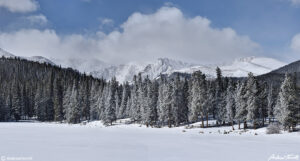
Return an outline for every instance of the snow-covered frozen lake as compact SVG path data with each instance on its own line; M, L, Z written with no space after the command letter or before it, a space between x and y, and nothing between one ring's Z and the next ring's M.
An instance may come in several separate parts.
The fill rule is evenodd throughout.
M118 125L110 127L104 127L98 122L89 123L88 125L73 125L49 123L0 123L0 154L2 161L6 161L11 157L31 157L35 161L267 161L273 154L282 156L290 154L300 156L300 133L287 133L275 135L268 135L264 134L265 129L254 130L241 134L237 132L224 135L222 131L231 129L230 127L199 129L186 129L183 133L184 127L172 128L164 128L158 129L142 127L138 125ZM200 130L205 134L199 133ZM217 131L220 130L221 134Z

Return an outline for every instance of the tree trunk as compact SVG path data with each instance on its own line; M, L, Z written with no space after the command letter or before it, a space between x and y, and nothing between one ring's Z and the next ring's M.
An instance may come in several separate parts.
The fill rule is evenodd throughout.
M206 115L206 127L208 127L208 112Z
M247 122L245 120L244 125L244 131L247 127Z
M201 128L204 128L204 118L202 113L201 115L201 119L202 125L201 123Z
M238 121L238 128L240 131L240 121Z
M233 125L234 125L233 121L231 121L232 130L235 130Z

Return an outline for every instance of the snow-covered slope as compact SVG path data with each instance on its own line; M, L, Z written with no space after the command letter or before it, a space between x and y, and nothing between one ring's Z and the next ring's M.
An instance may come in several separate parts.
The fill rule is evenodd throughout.
M223 76L232 77L246 77L250 71L255 75L259 75L264 74L281 67L287 64L272 58L260 57L249 57L237 59L232 62L227 63L210 65L192 64L166 58L160 58L153 62L148 63L134 62L129 63L121 65L111 65L107 64L100 60L96 59L75 58L67 59L56 59L54 58L50 60L44 57L38 56L32 57L20 57L25 59L42 63L56 64L65 67L70 67L78 70L81 72L85 72L99 78L103 78L109 80L115 76L119 82L130 81L132 80L134 75L140 73L144 76L148 75L150 79L154 79L158 77L162 74L170 75L175 72L192 74L191 73L199 70L206 74L208 78L216 78L215 67L220 67L222 71ZM5 51L0 48L0 56L9 57L16 57L10 53Z
M24 59L31 61L42 63L46 63L54 65L54 63L50 60L44 57L40 56L34 56L30 57L18 57ZM0 48L0 57L13 58L17 57L16 56Z
M192 73L199 70L206 74L207 76L211 78L215 78L216 77L216 73L215 71L216 67L219 67L222 71L223 76L230 77L245 77L247 76L249 72L251 72L255 75L259 75L267 73L271 71L279 68L287 64L272 58L260 57L245 57L247 58L242 58L234 60L233 62L229 63L220 64L203 66L204 65L189 67L191 68L184 68L176 71L176 72L185 73Z
M54 65L56 64L54 63L50 60L44 57L40 56L33 56L31 57L24 57L25 59L36 62L42 63L46 63Z
M2 57L11 58L16 57L14 55L0 48L0 56Z
M166 58L161 58L154 62L146 64L136 63L131 63L123 65L117 66L111 66L99 71L95 71L91 72L92 76L110 79L114 76L116 76L116 79L121 82L127 81L131 81L134 75L140 73L144 76L148 75L150 79L156 78L161 74L165 74L170 75L175 72L192 74L191 73L199 70L206 74L208 78L216 78L216 67L220 67L223 73L223 76L232 77L246 77L250 71L255 75L259 75L264 74L283 66L287 64L271 58L259 57L248 57L234 60L233 62L220 64L210 65L196 65L179 61L173 60Z
M247 76L248 73L251 72L255 75L259 75L267 73L271 71L279 68L287 64L272 58L260 57L248 57L246 58L238 59L233 62L233 63L225 65L220 67L223 72L225 76L242 77Z
M108 64L104 63L104 62L97 59L93 59L79 58L74 57L74 58L59 59L55 58L51 58L51 59L55 64L60 65L63 67L69 67L77 70L81 72L90 73L96 71L102 72L103 70L109 66Z
M102 70L98 71L94 71L90 73L94 76L101 78L110 79L115 76L116 78L119 82L130 81L132 80L134 75L136 75L140 73L144 76L148 75L150 79L154 79L160 75L161 74L172 73L177 70L188 67L192 67L192 64L186 63L165 58L160 58L155 61L156 62L150 63L140 63L132 62L127 64L116 66L111 66Z

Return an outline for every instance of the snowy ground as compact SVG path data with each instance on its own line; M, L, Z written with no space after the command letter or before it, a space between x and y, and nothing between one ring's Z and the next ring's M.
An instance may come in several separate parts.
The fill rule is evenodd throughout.
M138 125L127 125L121 124L110 127L105 127L99 122L93 122L86 125L74 125L50 123L0 123L0 160L3 161L17 159L24 156L23 160L46 161L262 161L275 160L273 156L282 157L289 155L300 156L300 136L299 132L270 135L265 135L265 129L251 130L244 133L237 131L227 134L223 134L224 130L229 131L231 127L197 129L185 129L184 127L172 128L148 128ZM296 158L292 159L289 160L300 160Z

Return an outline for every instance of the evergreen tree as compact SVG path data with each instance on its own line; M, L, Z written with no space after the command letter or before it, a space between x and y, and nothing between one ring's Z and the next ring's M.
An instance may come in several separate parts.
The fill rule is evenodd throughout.
M269 124L271 122L271 118L274 118L274 108L276 104L275 92L274 91L273 85L272 84L269 88L267 99L267 111L269 120Z
M113 125L112 124L112 122L116 120L116 116L115 111L116 101L115 96L116 88L115 90L116 86L114 84L113 79L112 81L109 85L108 95L105 103L104 120L103 120L105 124Z
M61 78L57 78L56 80L55 78L54 93L54 100L53 98L54 104L54 120L57 121L62 121L64 119L63 106L63 89L64 91L63 86L61 80Z
M197 121L199 116L201 116L202 126L203 128L204 126L204 117L206 113L208 110L206 109L207 105L207 93L206 84L205 75L203 74L199 71L195 72L194 72L192 76L192 83L191 98L192 96L191 103L191 113L190 120L193 122Z
M123 86L122 96L121 103L120 107L117 114L117 118L123 118L127 117L126 110L127 112L127 106L129 101L130 93L130 87L128 82L125 82Z
M259 96L258 83L256 79L253 75L252 73L249 73L247 81L246 91L247 105L247 121L249 121L253 123L254 129L255 129L259 122L259 102L260 104Z
M294 80L290 75L286 74L285 79L281 86L279 94L277 103L276 105L275 116L278 120L285 128L290 130L292 127L292 129L296 126L297 122L296 114L297 114L298 103L297 96L297 92Z
M259 118L261 122L262 126L264 126L265 122L265 118L267 117L267 113L268 99L268 86L266 82L263 82L261 86L259 88Z
M226 107L225 95L225 91L223 86L224 86L222 75L222 73L219 67L217 67L216 72L217 77L216 82L216 88L215 93L216 91L214 103L216 108L214 112L213 110L213 115L214 115L217 121L217 124L223 122L224 124L226 114L226 110L225 105Z
M77 84L79 82L74 81L70 98L69 97L70 101L67 107L66 118L67 122L70 123L78 123L80 122L81 114L80 104L78 98L78 92L79 92Z
M234 130L233 124L234 122L236 108L235 99L236 98L235 91L234 87L231 81L230 80L229 85L227 89L226 100L226 118L228 122L230 122L231 125L233 130Z
M17 121L21 119L21 109L23 109L22 99L20 87L18 82L15 80L13 84L12 91L12 111L11 113L16 121Z
M86 120L90 120L90 115L91 105L90 98L91 100L90 95L91 95L90 86L90 81L91 80L87 79L86 78L84 87L84 91L83 94L84 92L83 99L84 97L83 102L83 108L82 112L83 110L82 117Z
M236 93L235 103L236 105L236 114L235 119L238 121L239 127L240 130L240 123L244 122L244 130L247 126L246 120L247 118L247 106L246 89L246 83L242 82L239 82L237 86Z

